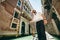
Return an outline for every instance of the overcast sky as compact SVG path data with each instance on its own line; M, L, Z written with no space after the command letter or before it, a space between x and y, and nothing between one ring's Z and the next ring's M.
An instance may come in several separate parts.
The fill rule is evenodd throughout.
M42 12L42 9L41 0L29 0L33 8L38 12Z

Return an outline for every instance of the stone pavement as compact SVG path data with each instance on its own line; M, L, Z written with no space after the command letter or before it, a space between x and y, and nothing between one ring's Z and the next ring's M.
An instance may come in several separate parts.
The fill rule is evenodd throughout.
M33 40L33 39L32 35L28 36L22 37L17 37L13 38L15 37L9 38L4 38L0 39L1 40ZM56 38L51 35L50 34L46 32L46 34L47 40L60 40L59 38ZM37 38L37 33L36 36Z
M12 39L13 40L33 40L32 34L31 36L28 36L20 38ZM55 38L48 33L46 31L46 34L47 40L57 40ZM37 34L36 35L37 37Z

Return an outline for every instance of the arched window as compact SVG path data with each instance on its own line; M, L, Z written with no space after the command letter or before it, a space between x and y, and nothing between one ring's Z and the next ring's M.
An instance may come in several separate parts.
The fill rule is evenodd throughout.
M25 33L25 23L23 21L22 23L21 32L23 36Z
M53 18L56 24L59 31L60 31L60 21L54 11L52 14L52 18Z

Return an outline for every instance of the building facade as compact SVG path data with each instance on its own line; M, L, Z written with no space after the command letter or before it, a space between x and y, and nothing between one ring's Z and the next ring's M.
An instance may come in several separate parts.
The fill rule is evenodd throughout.
M28 35L31 33L30 29L31 31L30 27L29 22L32 18L33 14L31 12L32 8L33 9L29 1L25 0L0 0L0 33L1 37L3 35L15 35L16 37L20 35Z
M44 13L48 21L48 24L46 26L46 31L47 31L51 34L56 35L60 35L60 25L59 27L60 23L60 13L59 9L60 11L59 7L60 8L59 4L60 4L59 0L42 0L42 4L44 9Z

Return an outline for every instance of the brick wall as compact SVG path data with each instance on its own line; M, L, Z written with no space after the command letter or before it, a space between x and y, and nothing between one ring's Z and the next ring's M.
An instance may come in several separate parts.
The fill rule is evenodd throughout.
M60 0L53 0L52 3L55 8L59 14L60 16Z
M12 19L12 15L10 15L2 6L0 9L0 26L1 30L6 30L10 28L11 21Z
M6 1L1 3L4 7L6 10L7 11L11 14L13 15L14 11L14 9L16 6L17 0L6 0Z
M16 6L17 0L7 0L3 2L0 4L0 30L4 31L2 30L6 31L7 29L7 31L12 30L10 28L11 22L13 17L12 17L14 13L14 9Z

